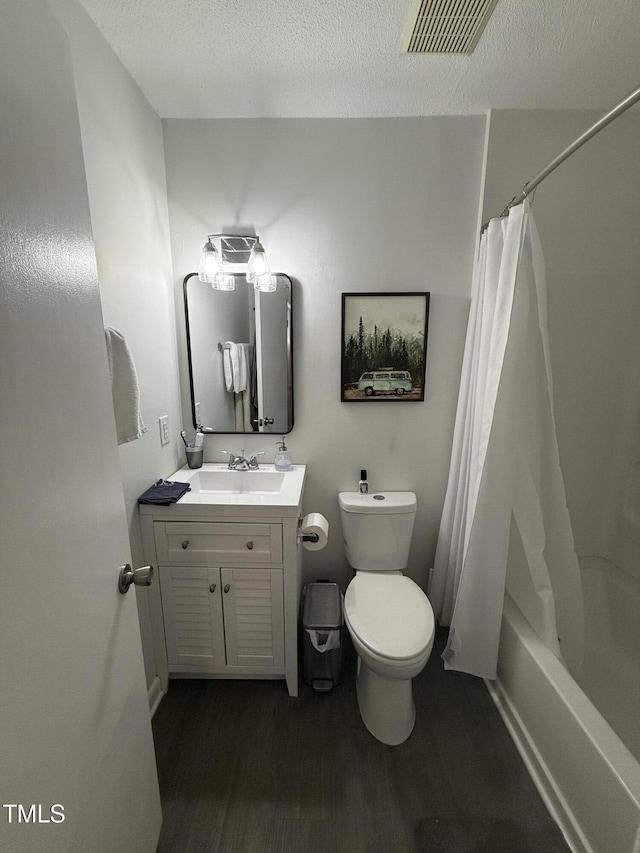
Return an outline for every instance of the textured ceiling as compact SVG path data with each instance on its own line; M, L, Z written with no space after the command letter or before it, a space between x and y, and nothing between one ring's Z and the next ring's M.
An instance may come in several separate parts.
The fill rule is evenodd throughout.
M161 117L198 118L259 117L366 117L480 113L489 108L609 108L640 84L640 0L500 0L474 53L469 56L402 55L400 47L414 0L151 0L81 0L82 4Z

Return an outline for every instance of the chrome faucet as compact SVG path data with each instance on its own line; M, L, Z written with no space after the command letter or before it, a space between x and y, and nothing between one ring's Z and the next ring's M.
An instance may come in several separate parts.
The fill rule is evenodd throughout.
M229 456L228 468L232 470L256 470L260 467L256 456L265 455L265 451L255 453L248 459L244 457L245 450L242 448L240 456L225 450L219 451Z

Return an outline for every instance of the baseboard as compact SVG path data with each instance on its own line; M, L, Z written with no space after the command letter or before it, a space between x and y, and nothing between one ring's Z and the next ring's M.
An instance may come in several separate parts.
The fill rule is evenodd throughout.
M153 717L164 695L164 693L161 688L160 678L157 675L152 682L148 689L148 697L151 719Z

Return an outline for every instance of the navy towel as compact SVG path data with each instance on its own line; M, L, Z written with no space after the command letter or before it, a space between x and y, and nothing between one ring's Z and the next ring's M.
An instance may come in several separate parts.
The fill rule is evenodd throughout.
M168 481L160 479L145 491L138 499L138 503L144 504L169 505L178 501L186 492L190 490L190 485L186 483Z

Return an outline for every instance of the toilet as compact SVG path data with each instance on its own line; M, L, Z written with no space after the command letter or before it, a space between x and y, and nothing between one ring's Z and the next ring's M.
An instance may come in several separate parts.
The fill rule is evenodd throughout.
M430 655L434 640L435 620L429 600L419 586L402 572L406 568L417 504L414 492L383 492L371 494L340 492L338 498L347 559L356 573L346 590L344 605L345 621L358 656L357 697L361 717L366 727L375 738L388 745L399 745L407 739L413 730L416 714L411 680L422 671Z

